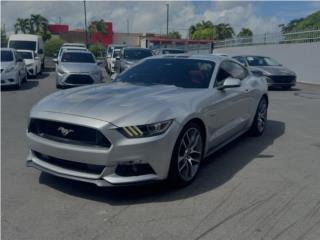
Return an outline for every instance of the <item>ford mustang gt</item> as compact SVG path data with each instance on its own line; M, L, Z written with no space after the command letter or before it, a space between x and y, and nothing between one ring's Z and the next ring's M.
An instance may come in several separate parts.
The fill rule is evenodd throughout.
M27 160L27 165L57 176L92 183L101 186L126 185L167 179L178 185L185 185L193 181L199 171L203 158L214 152L244 133L249 132L253 135L259 136L264 132L267 119L268 98L266 78L254 76L247 68L230 58L211 55L161 55L148 58L117 76L112 84L99 84L60 91L48 96L35 105L31 111L27 134L30 151Z

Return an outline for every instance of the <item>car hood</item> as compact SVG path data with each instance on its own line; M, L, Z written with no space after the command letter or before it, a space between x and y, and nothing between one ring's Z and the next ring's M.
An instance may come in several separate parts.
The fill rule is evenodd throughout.
M257 66L253 67L250 67L250 70L253 71L260 71L264 73L266 75L275 75L279 76L284 75L295 75L295 73L287 68L282 66Z
M37 111L54 112L75 115L97 119L109 122L117 126L137 125L142 124L152 123L173 118L177 112L190 106L196 97L194 95L201 95L202 89L187 89L164 85L141 86L118 82L109 84L97 84L93 86L86 86L57 92L41 100L32 110ZM179 108L176 107L180 103Z
M14 66L14 62L1 62L1 69L6 69L12 66Z
M60 63L58 67L62 69L66 72L81 73L89 73L98 69L98 68L97 64L93 63Z
M31 59L24 59L24 61L26 65L30 64L34 64L35 62L35 60Z

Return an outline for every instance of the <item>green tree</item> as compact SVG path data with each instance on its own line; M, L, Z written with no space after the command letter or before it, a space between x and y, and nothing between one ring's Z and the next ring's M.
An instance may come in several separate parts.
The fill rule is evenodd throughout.
M6 32L4 27L2 27L1 30L1 47L7 47L8 39L6 35Z
M44 45L44 48L45 56L52 57L54 57L58 52L64 42L61 38L57 37L52 37L52 38L46 41Z
M19 33L20 32L24 33L41 35L44 41L45 41L51 38L51 34L48 30L48 21L46 18L39 14L31 14L30 18L18 18L16 24L14 25L15 33Z
M89 46L89 50L97 57L99 57L105 53L106 49L101 43L95 43L97 44L92 44Z
M233 29L230 24L221 23L215 26L215 27L217 35L217 39L220 40L229 39L227 38L232 38L234 35L235 34Z
M168 38L177 39L181 39L181 34L177 31L173 31L168 33Z
M253 33L249 28L242 28L238 34L237 37L241 37L239 38L246 37L250 37L254 34Z
M89 33L98 32L105 34L107 34L107 31L105 23L103 19L100 20L95 22L92 22L88 28Z
M14 25L15 33L19 33L20 32L25 33L29 33L30 27L30 23L29 19L25 18L18 18L16 24Z
M287 24L282 24L278 26L281 27L282 33L296 32L301 31L311 30L320 29L320 10L319 10L304 18L295 19L291 21Z

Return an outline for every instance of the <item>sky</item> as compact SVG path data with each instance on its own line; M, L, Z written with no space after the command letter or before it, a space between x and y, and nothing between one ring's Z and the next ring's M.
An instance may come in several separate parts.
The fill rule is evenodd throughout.
M87 0L87 18L88 22L102 19L113 22L114 32L127 32L127 19L129 23L129 31L143 33L147 32L162 33L166 32L166 3L170 4L169 19L169 31L178 30L185 36L189 26L203 20L211 20L214 24L225 23L229 23L234 29L236 33L243 27L248 27L256 34L279 31L279 24L287 23L292 19L304 17L320 9L320 1L315 1L311 2L307 1L294 2L286 1L256 1L252 2L238 1L145 1L141 2L137 1L91 1ZM70 25L70 29L80 28L84 29L83 1L1 1L1 25L5 24L6 31L10 33L13 32L13 27L18 17L22 18L29 17L31 13L40 14L46 17L50 23L59 23L59 17L61 17L61 23Z

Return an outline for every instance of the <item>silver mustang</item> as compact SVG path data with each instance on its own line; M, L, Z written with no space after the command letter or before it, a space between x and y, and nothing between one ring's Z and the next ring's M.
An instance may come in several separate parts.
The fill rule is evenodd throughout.
M263 133L266 125L268 100L266 79L254 76L235 60L219 56L179 55L161 55L145 59L140 63L122 73L110 84L99 84L60 91L45 98L32 108L27 134L30 150L26 165L61 177L93 183L99 186L123 185L168 179L177 184L182 185L190 183L198 172L202 159L233 140L247 131L257 136Z

